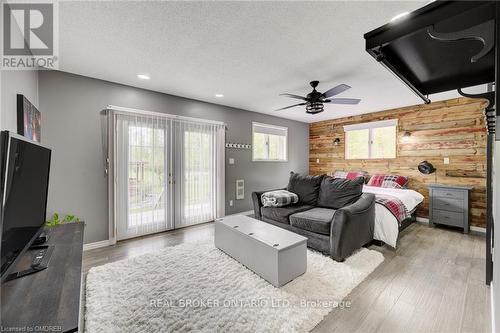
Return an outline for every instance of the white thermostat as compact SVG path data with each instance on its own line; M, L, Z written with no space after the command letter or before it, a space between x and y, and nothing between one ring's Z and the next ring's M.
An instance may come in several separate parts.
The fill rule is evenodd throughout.
M236 199L239 200L244 199L244 180L242 179L238 180L236 180Z

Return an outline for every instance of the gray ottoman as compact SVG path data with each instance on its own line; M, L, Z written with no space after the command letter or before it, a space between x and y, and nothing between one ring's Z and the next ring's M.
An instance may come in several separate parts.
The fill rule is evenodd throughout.
M306 246L307 238L286 230L244 215L233 215L215 221L215 246L275 286L280 287L306 272L307 264L307 251Z

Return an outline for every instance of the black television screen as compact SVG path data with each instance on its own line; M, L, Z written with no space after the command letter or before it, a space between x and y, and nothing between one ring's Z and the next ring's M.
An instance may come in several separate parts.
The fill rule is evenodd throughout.
M23 252L28 248L42 229L45 221L51 152L48 148L13 133L4 131L2 135L2 212L1 235L1 267L0 274L3 280L8 274L10 269Z

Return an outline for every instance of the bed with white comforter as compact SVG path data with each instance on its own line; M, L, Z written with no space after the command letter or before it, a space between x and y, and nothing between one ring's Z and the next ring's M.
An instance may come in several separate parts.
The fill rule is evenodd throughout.
M374 239L383 241L385 243L395 248L399 232L399 225L395 216L384 206L376 202L375 209ZM363 192L396 197L403 202L404 205L409 212L413 211L424 199L423 195L411 189L400 189L376 187L364 185Z

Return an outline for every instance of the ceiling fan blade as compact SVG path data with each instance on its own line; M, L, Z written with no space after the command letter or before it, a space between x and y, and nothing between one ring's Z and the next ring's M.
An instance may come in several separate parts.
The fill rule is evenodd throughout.
M324 103L341 104L345 104L354 105L360 103L361 99L347 98L335 98L333 99L327 101L329 102L325 101Z
M297 104L285 107L278 109L274 110L277 111L288 109L293 107L306 105L308 103L300 103L298 104Z
M280 94L280 96L284 96L292 98L299 99L306 101L308 100L306 99L308 98L297 95L285 93L284 94Z
M343 84L341 84L337 86L333 88L332 88L327 91L323 93L323 96L327 98L330 97L334 96L343 92L351 88L349 85Z

